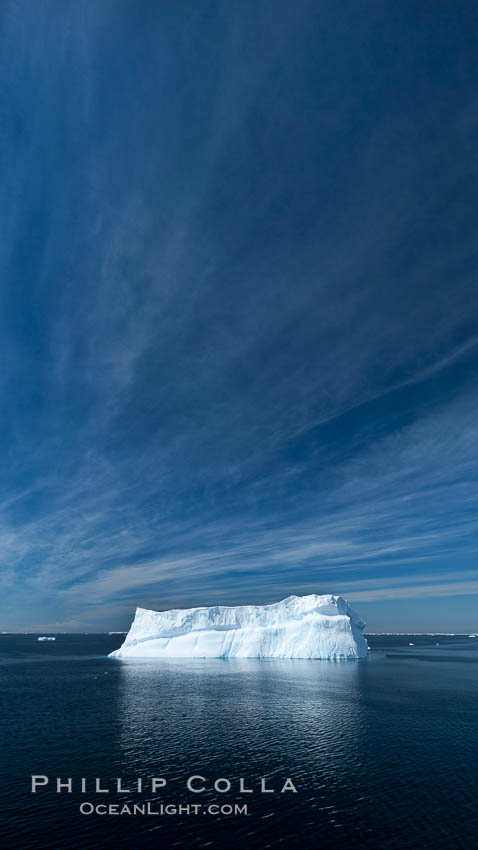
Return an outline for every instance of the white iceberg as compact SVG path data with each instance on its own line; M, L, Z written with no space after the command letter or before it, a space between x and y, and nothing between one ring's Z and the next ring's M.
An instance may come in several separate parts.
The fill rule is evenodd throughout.
M41 636L39 638L38 636L38 641L55 641L56 639L55 637Z
M134 620L121 647L109 655L118 658L286 658L309 659L353 659L367 656L368 646L362 632L365 624L341 596L311 594L303 597L292 596L271 605L250 605L233 607L219 606L157 611L137 608Z

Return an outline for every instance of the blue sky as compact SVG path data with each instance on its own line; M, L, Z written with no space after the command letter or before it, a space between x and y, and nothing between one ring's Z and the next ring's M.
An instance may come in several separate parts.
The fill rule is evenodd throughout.
M5 0L1 10L1 223L0 629L104 630L127 627L135 605L161 608L220 603L270 602L292 593L340 592L354 602L371 630L469 630L478 628L478 291L476 282L478 150L476 3L419 2L193 2Z

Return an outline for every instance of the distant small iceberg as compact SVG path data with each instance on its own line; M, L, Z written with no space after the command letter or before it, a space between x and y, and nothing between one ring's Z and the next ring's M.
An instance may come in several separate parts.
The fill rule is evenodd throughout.
M56 639L55 637L45 636L39 636L38 639L38 641L55 641Z

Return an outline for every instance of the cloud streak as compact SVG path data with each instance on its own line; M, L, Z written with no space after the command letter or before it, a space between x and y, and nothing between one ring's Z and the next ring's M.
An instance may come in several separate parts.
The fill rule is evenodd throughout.
M2 224L1 398L0 571L5 625L102 623L104 628L123 628L134 604L185 605L273 598L302 590L337 590L365 602L476 593L472 571L477 549L477 300L473 263L477 189L474 166L475 86L465 73L468 46L454 65L446 46L464 29L457 10L456 33L438 16L411 24L405 12L376 8L341 18L333 4L301 3L278 2L272 13L255 4L217 9L207 17L147 5L142 16L125 4L6 4L2 46L3 108L12 119L1 141L6 165L0 207ZM434 56L439 51L450 88L442 90ZM360 44L370 44L367 63Z

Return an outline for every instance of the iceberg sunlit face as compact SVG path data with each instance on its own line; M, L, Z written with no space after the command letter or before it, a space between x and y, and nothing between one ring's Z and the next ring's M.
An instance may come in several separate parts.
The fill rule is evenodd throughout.
M354 659L367 656L368 644L362 633L365 624L342 597L329 595L320 596L312 594L303 597L291 596L275 604L236 607L218 606L156 612L138 608L135 618L123 644L119 649L111 653L111 657L122 658L134 657L181 658L286 658L309 659Z

